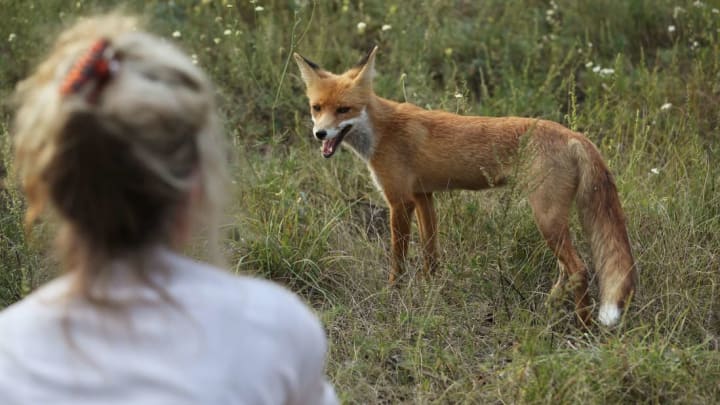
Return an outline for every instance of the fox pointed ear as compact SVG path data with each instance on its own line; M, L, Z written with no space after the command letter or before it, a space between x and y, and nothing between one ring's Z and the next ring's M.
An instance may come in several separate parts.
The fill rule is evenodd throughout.
M297 53L294 53L294 58L299 68L302 78L308 88L310 85L320 78L320 74L321 68L315 63Z
M360 60L356 66L356 69L360 69L357 74L355 80L358 84L367 86L372 87L373 80L375 73L374 63L375 61L375 56L378 49L378 45L373 45L364 58Z

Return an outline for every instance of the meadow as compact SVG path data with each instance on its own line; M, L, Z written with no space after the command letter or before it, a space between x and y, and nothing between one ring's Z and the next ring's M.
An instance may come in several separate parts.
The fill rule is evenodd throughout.
M438 0L416 1L375 0L127 1L0 0L0 141L3 182L0 198L0 309L23 297L54 274L58 266L49 254L53 222L36 224L30 239L22 232L23 199L13 176L11 94L16 83L30 72L62 28L84 15L119 9L145 16L148 29L180 45L214 80L232 154L232 194L222 232L230 271L276 280L301 295L320 315L330 340L327 374L345 403L720 403L720 1L621 0ZM600 149L613 172L628 221L629 236L639 270L639 289L619 327L609 330L595 325L585 332L575 324L570 292L554 300L547 295L557 276L556 262L536 229L526 200L511 187L483 192L457 192L437 194L442 264L436 278L411 277L401 288L388 287L388 210L362 162L346 149L325 161L311 135L309 110L292 52L296 51L334 72L353 65L373 43L379 45L375 91L384 97L464 114L538 117L553 120L586 134ZM581 255L590 264L589 249L574 215L572 226ZM411 272L421 269L417 241L411 245ZM189 253L201 255L203 243L200 237ZM593 278L591 295L597 298L597 284Z

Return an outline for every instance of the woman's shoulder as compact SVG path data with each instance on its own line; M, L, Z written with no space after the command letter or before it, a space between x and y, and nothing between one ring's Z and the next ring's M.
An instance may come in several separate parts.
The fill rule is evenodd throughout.
M315 330L320 333L309 333L324 341L324 335L319 320L310 307L303 302L298 295L283 286L271 281L254 277L235 274L206 263L199 262L181 255L174 255L171 259L173 265L183 273L182 277L186 279L180 288L186 290L182 295L191 291L196 298L192 301L202 299L207 304L224 308L222 312L230 316L232 312L248 321L285 329L289 332L300 329L304 333Z

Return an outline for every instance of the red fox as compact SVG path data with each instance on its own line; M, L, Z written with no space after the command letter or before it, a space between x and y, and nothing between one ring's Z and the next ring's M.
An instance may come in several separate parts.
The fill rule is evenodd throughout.
M326 158L333 156L341 145L347 146L366 162L375 183L382 192L390 209L391 247L391 269L389 279L392 284L402 274L411 230L411 216L415 211L424 257L424 273L431 274L438 268L437 249L437 221L432 192L454 189L478 190L504 185L515 174L524 178L528 197L535 221L547 244L559 261L560 275L554 289L564 284L566 272L575 283L575 301L577 318L586 326L590 318L587 270L571 241L568 222L572 201L576 201L582 226L590 242L593 260L599 275L601 301L599 319L602 324L612 326L619 321L622 309L635 290L636 273L624 215L613 178L596 147L586 137L555 122L520 117L482 117L462 116L442 111L426 110L409 103L399 103L377 96L372 89L376 46L356 65L339 76L326 70L295 52L294 56L307 90L315 137L322 141L322 155ZM518 164L527 165L526 171L516 170ZM531 150L527 157L520 149Z

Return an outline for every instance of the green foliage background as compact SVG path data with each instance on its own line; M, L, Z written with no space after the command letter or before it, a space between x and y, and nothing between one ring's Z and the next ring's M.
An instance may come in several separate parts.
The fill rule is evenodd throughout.
M316 1L304 0L212 1L47 1L0 0L0 99L8 102L16 82L31 72L60 30L82 16L118 9L146 16L148 29L181 45L210 74L217 86L233 155L233 199L223 231L231 270L278 280L303 296L321 314L330 340L328 373L342 399L349 403L707 403L720 402L720 143L718 138L720 89L719 3L658 0L545 1L541 0ZM640 289L620 328L612 331L595 328L586 333L574 327L569 293L559 301L546 297L557 273L555 262L535 229L526 201L509 190L445 193L438 199L443 269L435 280L414 279L401 289L387 287L387 211L362 162L345 151L326 162L312 140L304 89L289 55L296 50L334 72L350 66L373 44L378 44L376 92L386 97L464 114L532 116L555 120L584 133L599 146L615 175L629 222L629 233L640 271ZM23 200L10 174L0 197L0 308L12 304L53 275L56 266L47 253L53 224L38 225L29 244L22 231ZM10 102L0 106L0 140L4 170L12 173ZM583 256L589 261L587 244L578 237Z

